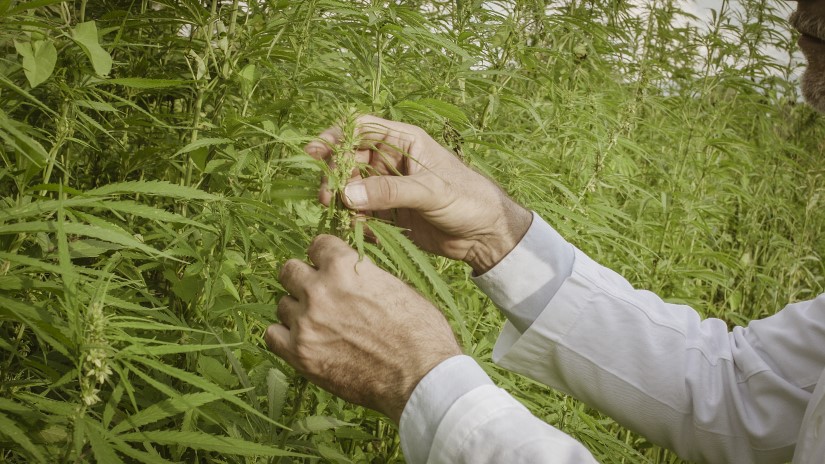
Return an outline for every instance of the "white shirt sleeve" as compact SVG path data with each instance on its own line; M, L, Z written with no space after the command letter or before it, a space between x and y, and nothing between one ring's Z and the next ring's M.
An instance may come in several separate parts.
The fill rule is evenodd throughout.
M557 232L536 216L526 238L501 264L475 280L509 318L492 356L501 365L573 395L655 442L676 451L680 456L691 461L718 463L762 463L790 461L806 407L825 364L825 297L790 306L774 316L729 331L724 321L702 318L688 306L669 304L650 292L635 290L625 279L575 250L572 265L563 255L544 252L537 243L553 244L545 249L566 249ZM565 274L563 283L551 292L547 282ZM535 320L518 320L535 313Z
M564 240L555 230L544 222L537 214L533 212L533 219L530 227L516 247L512 250L494 267L484 274L472 279L494 301L514 327L522 334L533 323L572 272L575 248Z
M408 462L412 464L488 464L498 463L519 464L549 463L554 464L587 464L596 462L587 450L577 441L533 416L527 409L503 390L496 387L476 362L469 356L455 356L444 361L428 373L418 384L403 411L400 423L400 433L402 449Z

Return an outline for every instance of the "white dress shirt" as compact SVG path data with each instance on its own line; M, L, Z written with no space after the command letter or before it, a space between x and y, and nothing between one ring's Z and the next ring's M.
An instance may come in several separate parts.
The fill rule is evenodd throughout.
M623 277L596 263L563 239L535 213L532 225L520 243L497 266L475 280L509 319L494 349L493 358L499 365L571 394L689 461L715 463L781 463L793 459L794 464L825 464L825 296L791 305L772 316L729 331L724 321L702 318L688 306L666 303L653 293L633 289ZM421 380L403 411L400 424L401 446L409 463L589 463L595 461L583 445L537 418L503 390L497 388L471 357L457 356L440 363Z

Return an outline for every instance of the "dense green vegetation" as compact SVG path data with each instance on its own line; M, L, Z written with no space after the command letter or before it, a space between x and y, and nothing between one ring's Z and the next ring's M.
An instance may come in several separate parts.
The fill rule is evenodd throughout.
M394 462L402 459L394 426L376 414L350 405L306 383L266 350L261 336L283 291L275 277L281 262L302 255L313 235L331 228L328 214L314 199L323 167L303 154L301 147L322 129L359 111L418 124L555 226L574 244L638 285L737 325L772 313L791 301L809 298L823 291L825 239L825 123L799 101L791 67L763 54L766 43L789 51L794 45L782 38L785 13L766 0L747 0L739 13L724 4L706 30L683 26L684 13L670 0L633 4L613 0L509 1L165 0L0 2L0 460L11 462ZM395 229L384 227L381 245L363 244L366 254L414 285L447 312L466 351L534 413L585 443L602 463L680 461L576 401L492 365L488 359L503 318L471 283L467 266L415 252ZM338 230L361 245L358 230Z

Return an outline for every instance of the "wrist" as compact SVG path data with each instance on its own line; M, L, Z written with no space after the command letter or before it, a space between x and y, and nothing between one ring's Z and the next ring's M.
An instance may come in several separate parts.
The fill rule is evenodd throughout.
M388 400L379 410L396 424L400 424L400 420L403 412L414 391L421 381L424 378L435 368L448 359L462 355L461 351L456 344L454 348L443 351L428 358L425 362L419 363L415 369L411 369L408 375L403 375L394 385L398 390L393 394L388 396Z
M478 240L468 251L464 261L471 266L475 275L482 275L491 269L513 250L522 239L532 223L532 213L522 206L507 198L503 213L492 229L491 233Z

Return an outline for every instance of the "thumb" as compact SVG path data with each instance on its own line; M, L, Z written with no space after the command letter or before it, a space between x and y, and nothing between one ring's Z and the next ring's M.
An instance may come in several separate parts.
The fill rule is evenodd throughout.
M406 176L389 176L385 175L369 177L348 183L344 190L343 201L348 208L356 210L386 210L396 208L407 208L419 210L433 209L437 194L435 190L423 181L429 176L420 175Z

